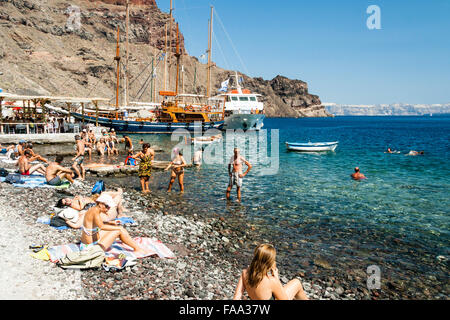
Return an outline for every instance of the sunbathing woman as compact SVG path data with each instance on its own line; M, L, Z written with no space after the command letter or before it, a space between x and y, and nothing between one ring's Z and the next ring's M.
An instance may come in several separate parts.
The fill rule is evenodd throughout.
M272 245L266 244L262 244L255 249L254 256L249 268L242 271L233 299L239 301L246 290L251 299L256 300L269 300L273 295L276 300L291 300L295 299L302 300L308 300L300 281L297 279L292 280L284 286L281 283L279 279L278 270L276 266L276 250Z
M176 178L178 177L178 181L180 188L180 192L183 193L184 191L184 167L186 167L186 162L181 151L178 149L174 149L175 157L165 170L169 170L172 166L172 170L169 184L167 192L171 192L172 186Z
M82 231L80 249L84 250L94 245L99 244L105 252L115 241L118 238L125 244L133 248L134 252L137 256L145 254L145 252L139 246L130 236L128 232L123 227L109 224L104 224L101 217L101 213L107 213L110 208L115 204L112 198L106 194L102 194L96 201L96 206L89 209L86 213L81 227Z
M63 198L58 201L56 207L60 208L69 207L79 211L87 210L96 205L96 201L99 195L95 194L90 197L76 196L73 198ZM114 200L114 205L108 210L107 214L103 215L103 221L106 222L115 220L117 218L125 217L123 213L124 212L123 201L122 194L123 196L123 191L120 187L116 192L102 192L102 195L105 194L110 196Z
M142 191L144 193L150 193L149 184L149 180L151 176L152 170L152 163L154 159L155 154L153 149L151 149L149 144L145 143L142 147L142 151L132 156L131 158L136 159L140 159L139 171L139 175Z

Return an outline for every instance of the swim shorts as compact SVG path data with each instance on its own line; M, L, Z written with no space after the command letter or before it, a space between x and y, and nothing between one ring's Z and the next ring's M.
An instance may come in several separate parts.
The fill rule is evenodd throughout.
M62 182L59 176L56 176L56 177L47 182L47 184L54 186L59 186L63 183Z
M84 156L80 156L76 158L75 161L78 165L79 165L83 164L84 160Z
M243 179L239 177L240 173L236 172L232 172L229 182L229 186L231 186L235 185L240 188L241 186L242 188Z
M7 153L7 150L5 149L1 149L0 153L5 154Z

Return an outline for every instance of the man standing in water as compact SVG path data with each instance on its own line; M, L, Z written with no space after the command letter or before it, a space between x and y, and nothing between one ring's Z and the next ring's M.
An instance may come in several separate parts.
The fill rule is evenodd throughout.
M231 158L230 162L228 165L228 171L230 178L228 187L226 192L226 196L227 200L230 200L230 192L234 184L237 188L237 193L238 201L241 202L241 190L243 179L248 173L251 170L252 166L245 158L241 156L238 148L234 148L234 154ZM243 162L247 167L246 173L242 173Z

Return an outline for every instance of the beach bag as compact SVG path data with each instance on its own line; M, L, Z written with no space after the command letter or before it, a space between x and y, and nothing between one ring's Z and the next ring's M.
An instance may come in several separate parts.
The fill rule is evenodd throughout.
M9 173L8 171L3 168L0 168L0 177L7 177Z
M105 186L103 180L100 180L96 182L91 192L93 194L101 194L104 190L105 192Z
M134 166L136 166L136 160L131 158L129 158L127 162L127 165Z
M105 253L100 245L95 245L91 247L81 251L72 252L68 253L65 257L61 258L58 264L61 268L66 269L85 269L96 268L101 266L105 259Z
M7 183L14 184L24 184L25 182L20 177L20 176L12 174L8 174L5 179L6 184Z

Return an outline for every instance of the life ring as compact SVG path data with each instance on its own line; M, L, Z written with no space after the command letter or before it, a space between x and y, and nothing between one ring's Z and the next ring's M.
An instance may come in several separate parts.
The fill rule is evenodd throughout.
M207 106L207 111L210 112L211 112L211 106Z

